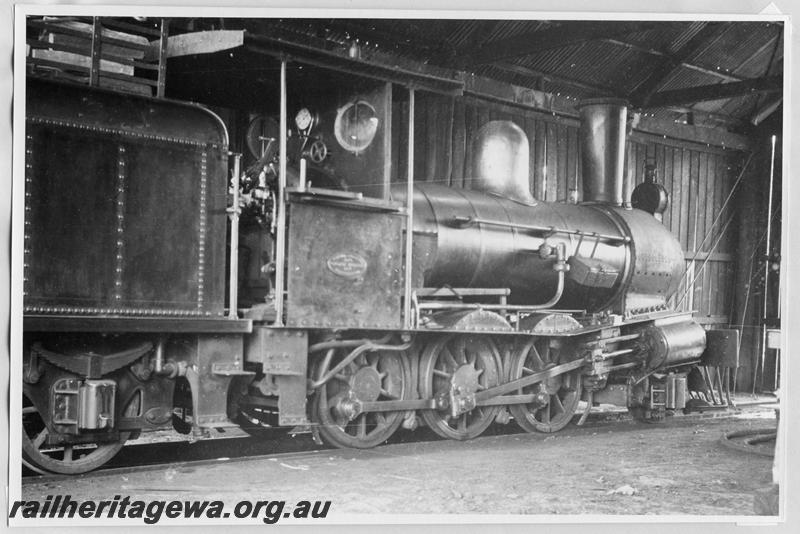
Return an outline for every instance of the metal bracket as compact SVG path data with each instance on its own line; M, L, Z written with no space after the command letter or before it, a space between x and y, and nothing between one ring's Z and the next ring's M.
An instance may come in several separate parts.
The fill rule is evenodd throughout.
M212 374L220 376L255 376L255 372L242 370L239 362L234 362L232 363L216 363L212 364Z
M262 364L262 371L267 375L273 375L278 397L279 425L302 425L308 423L306 416L308 341L307 332L300 330L293 330L278 328L258 327L247 341L244 361Z

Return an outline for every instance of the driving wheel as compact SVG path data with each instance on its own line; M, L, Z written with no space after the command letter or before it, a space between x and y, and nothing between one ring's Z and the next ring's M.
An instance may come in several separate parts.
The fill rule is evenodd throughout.
M576 411L581 395L581 370L576 370L549 378L541 382L517 390L514 394L534 394L535 400L531 403L510 405L509 409L517 423L528 432L555 432L565 427L571 420ZM530 338L512 355L509 367L509 380L515 380L568 362L565 357L570 351L559 349L556 341L545 338Z
M474 394L499 384L501 373L500 356L496 346L487 336L454 335L442 336L425 347L420 362L420 396L425 399L438 399L441 409L422 410L421 414L430 428L439 435L450 439L465 440L477 437L492 423L501 407L472 405ZM453 402L460 404L454 409Z

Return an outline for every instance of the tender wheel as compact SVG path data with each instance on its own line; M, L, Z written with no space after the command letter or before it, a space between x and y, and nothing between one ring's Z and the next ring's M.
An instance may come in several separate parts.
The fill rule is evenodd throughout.
M403 419L404 411L362 413L351 418L347 413L346 404L351 401L369 402L408 399L411 394L410 371L405 356L400 353L379 351L361 355L317 390L312 405L313 418L320 424L319 431L322 438L332 445L343 448L371 448L385 441L397 430ZM347 353L341 352L319 364L315 376L319 379L345 357Z
M229 389L229 412L233 421L244 431L252 436L262 438L267 434L281 429L279 424L278 401L276 396L270 396L262 393L256 382L250 383L252 379L248 377L242 381L232 380ZM259 380L267 380L262 375Z
M115 456L122 448L130 433L121 433L119 441L90 444L82 444L59 446L46 445L48 430L37 409L25 393L23 393L22 426L22 459L24 464L33 470L42 473L53 473L74 475L84 473L98 468Z
M423 352L420 363L420 395L426 399L434 398L446 400L447 407L441 410L423 410L421 414L430 428L439 435L447 438L461 440L471 439L481 434L494 420L501 407L497 406L477 406L453 417L450 402L452 398L460 398L467 402L474 393L499 385L501 374L500 356L496 345L486 336L451 335L440 338L427 346Z
M279 428L278 416L277 409L268 409L258 406L241 406L235 420L242 430L254 437L263 437L266 432L273 431Z
M539 383L517 390L516 394L534 394L538 396L534 403L510 405L510 411L519 425L528 432L555 432L565 427L571 420L576 411L581 395L581 370L571 372L556 376ZM527 340L516 353L512 355L509 367L509 380L515 380L569 361L561 358L569 351L563 351L551 345L551 340L544 338Z

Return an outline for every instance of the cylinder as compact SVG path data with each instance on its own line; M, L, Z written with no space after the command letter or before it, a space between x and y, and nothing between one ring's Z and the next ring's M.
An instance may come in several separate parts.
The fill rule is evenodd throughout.
M623 178L627 112L627 103L624 99L586 99L579 104L581 122L580 131L580 141L583 169L583 201L610 204L616 206L623 206Z
M706 343L705 330L698 324L692 321L688 321L679 323L648 327L643 333L642 339L647 349L647 370L659 369L697 362L705 349Z

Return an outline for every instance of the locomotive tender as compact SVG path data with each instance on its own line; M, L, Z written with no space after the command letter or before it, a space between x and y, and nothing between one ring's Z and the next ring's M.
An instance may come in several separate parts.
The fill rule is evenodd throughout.
M330 147L358 156L378 137L391 135L369 102L357 98L338 109L324 131L316 112L302 107L289 131L283 71L280 121L274 138L261 137L261 158L243 173L220 117L201 106L31 78L27 87L24 270L23 461L38 472L81 473L101 466L140 432L173 427L202 436L211 428L239 425L255 434L263 426L307 426L326 441L339 447L372 447L385 441L399 428L425 424L441 436L459 440L476 437L494 422L514 421L529 431L555 432L570 423L583 399L586 413L597 402L616 402L647 418L685 406L686 372L701 358L706 332L686 313L669 309L685 269L680 244L659 222L667 198L662 187L647 181L634 191L634 208L624 196L622 174L626 116L624 101L594 100L581 103L584 196L581 203L546 203L532 197L528 183L529 146L524 132L510 121L492 121L473 139L473 181L470 190L428 184L398 183L376 195L342 172L324 174L345 159L330 157ZM274 249L267 261L243 255L241 219L257 221L247 232ZM252 263L274 276L272 291L254 296L241 280ZM409 147L413 147L413 90L409 95Z

